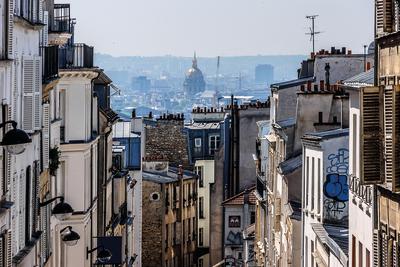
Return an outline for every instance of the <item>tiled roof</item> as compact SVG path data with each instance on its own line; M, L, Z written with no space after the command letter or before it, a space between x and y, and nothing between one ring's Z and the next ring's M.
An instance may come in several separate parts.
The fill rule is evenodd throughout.
M230 205L244 205L245 201L245 194L246 190L226 200L222 203L223 206ZM255 191L256 191L255 187L251 187L253 188L247 189L247 191L249 198L249 204L251 205L255 205L256 203L256 198Z
M303 139L315 141L321 141L327 139L336 138L349 135L349 130L348 128L342 129L341 128L339 129L331 130L322 132L308 133L304 135Z

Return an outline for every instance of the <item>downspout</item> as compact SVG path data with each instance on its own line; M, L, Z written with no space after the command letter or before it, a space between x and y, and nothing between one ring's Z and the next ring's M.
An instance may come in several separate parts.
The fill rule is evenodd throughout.
M90 150L90 199L91 203L90 212L90 247L93 248L93 217L92 213L93 201L93 163L93 146L91 146ZM93 266L93 264L90 256L90 266Z

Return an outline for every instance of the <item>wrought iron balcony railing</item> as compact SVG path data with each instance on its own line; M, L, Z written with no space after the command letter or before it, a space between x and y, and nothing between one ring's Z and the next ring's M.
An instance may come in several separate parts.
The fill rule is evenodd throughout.
M60 69L89 68L93 68L94 48L86 45L86 44L77 43L72 46L63 47L59 49L59 65Z
M45 82L49 81L58 77L59 73L59 50L58 46L47 46L45 47L41 47L41 52L43 64L42 65L42 73L43 81Z
M59 33L72 33L72 21L70 15L70 4L54 4L54 11L53 16L50 17L50 25L49 30L50 32Z

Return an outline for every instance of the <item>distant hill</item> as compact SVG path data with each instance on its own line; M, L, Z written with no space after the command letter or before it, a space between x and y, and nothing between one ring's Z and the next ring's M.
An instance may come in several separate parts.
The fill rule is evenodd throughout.
M164 57L115 57L104 54L95 54L95 64L106 70L112 79L117 83L128 84L133 76L145 75L151 78L158 78L161 76L167 76L178 79L183 78L187 69L191 66L191 62L192 58L186 57L162 56ZM270 64L274 66L275 78L276 82L295 78L297 74L297 70L300 66L301 61L305 59L306 55L283 55L281 56L250 56L228 57L221 57L220 66L220 74L224 76L232 76L241 74L243 77L254 78L254 73L255 67L259 64ZM208 58L198 57L198 63L199 67L206 76L215 76L216 72L217 58Z

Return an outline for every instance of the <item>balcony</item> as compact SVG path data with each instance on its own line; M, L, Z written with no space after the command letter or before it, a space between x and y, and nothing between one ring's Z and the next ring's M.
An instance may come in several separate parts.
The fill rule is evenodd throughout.
M266 188L265 184L261 179L260 177L257 177L257 186L256 184L257 193L261 199L264 199L265 197L265 188Z
M93 68L94 48L84 44L79 43L72 46L63 47L59 49L59 69L65 69L88 68Z
M72 33L72 21L70 15L70 4L54 4L54 12L52 17L50 18L51 20L49 31L53 33Z
M59 62L59 58L58 54L59 50L58 46L48 46L44 47L41 47L42 58L43 62L42 67L42 73L43 81L46 82L50 81L54 79L58 78Z

